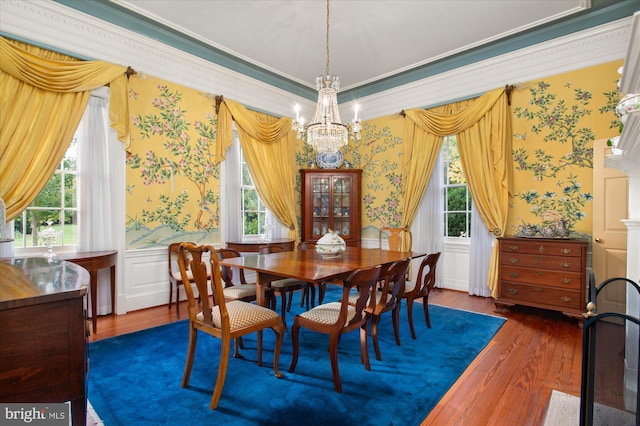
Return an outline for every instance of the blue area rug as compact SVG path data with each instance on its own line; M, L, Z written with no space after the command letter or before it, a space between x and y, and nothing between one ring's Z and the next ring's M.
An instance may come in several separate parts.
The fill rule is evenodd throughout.
M418 340L411 339L406 316L406 309L402 309L401 328L402 346L396 346L389 314L381 320L379 331L382 361L376 361L371 338L369 342L371 371L366 371L360 361L358 331L342 337L339 347L339 364L343 394L334 391L329 358L327 336L300 329L300 356L294 373L288 373L292 350L289 330L285 335L280 358L280 370L286 375L281 379L275 378L272 367L274 335L270 330L264 333L263 366L256 365L255 335L245 337L244 359L231 358L221 400L216 410L210 410L209 405L217 372L220 343L218 339L200 333L189 387L182 389L180 385L187 350L188 324L186 320L138 332L90 343L88 385L89 400L105 425L182 425L207 424L242 425L418 425L501 327L505 319L432 305L430 309L432 328L427 330L420 304L414 308ZM294 305L286 317L290 325L300 308L294 296ZM329 285L325 301L336 300L339 293Z

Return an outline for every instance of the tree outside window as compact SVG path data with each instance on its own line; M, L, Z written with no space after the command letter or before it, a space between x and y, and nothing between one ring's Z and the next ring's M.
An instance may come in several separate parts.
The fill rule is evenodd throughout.
M470 235L471 211L472 200L461 165L459 152L455 136L449 136L444 139L442 150L443 154L444 174L444 194L445 236L450 237L463 237L468 238Z
M243 237L256 237L264 233L264 228L266 217L266 208L259 196L251 176L243 154L241 153L240 165L241 173L241 203L242 225L242 233Z
M31 247L44 246L40 234L47 226L47 222L51 222L52 226L60 235L57 240L55 246L77 245L77 170L76 166L77 160L77 141L74 137L64 157L52 176L45 186L27 209L14 219L14 247L18 249Z

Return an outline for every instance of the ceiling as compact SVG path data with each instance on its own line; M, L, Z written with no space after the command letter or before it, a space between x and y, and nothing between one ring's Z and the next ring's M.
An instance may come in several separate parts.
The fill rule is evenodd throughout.
M443 70L426 71L454 58L461 58L468 63L505 52L505 40L511 43L507 51L526 46L581 29L572 22L593 12L625 1L616 0L331 0L329 37L330 73L340 77L341 92L356 91L362 96L366 87L377 86L371 93L385 89L384 85L400 85L411 79L424 78L424 72L438 73ZM187 51L273 85L312 99L315 95L315 78L326 71L326 18L327 6L324 0L84 0L54 0ZM466 64L457 62L452 68Z

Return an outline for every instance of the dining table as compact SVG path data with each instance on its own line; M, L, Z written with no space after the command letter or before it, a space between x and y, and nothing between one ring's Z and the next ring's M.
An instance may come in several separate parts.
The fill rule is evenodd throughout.
M346 247L345 251L335 256L322 256L314 250L299 250L265 254L250 254L239 257L222 259L218 260L220 264L229 267L255 271L256 275L257 297L257 303L266 307L265 288L270 282L286 278L292 278L311 283L334 282L347 279L350 274L358 269L372 267L379 265L385 269L395 262L403 259L423 257L427 254L410 251L393 251L374 248Z

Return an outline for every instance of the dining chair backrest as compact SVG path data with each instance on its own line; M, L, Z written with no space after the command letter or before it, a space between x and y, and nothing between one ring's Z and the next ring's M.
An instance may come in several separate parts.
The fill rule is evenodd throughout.
M388 268L383 277L382 284L378 298L378 302L375 309L374 314L378 314L393 309L397 304L399 298L403 296L405 289L405 285L407 274L411 259L408 258L395 262Z
M173 291L175 288L176 298L176 309L177 317L180 318L179 304L180 300L179 293L179 287L185 285L179 269L178 260L180 253L180 248L181 242L169 243L168 252L168 270L170 286L168 309L169 308L170 310L173 302ZM189 276L187 282L193 282L193 278Z
M258 247L258 252L261 254L279 253L285 251L281 246L269 245L262 245Z
M412 290L413 299L427 296L434 286L436 278L436 265L441 254L441 252L428 254L421 263L418 274L415 287Z
M412 234L410 229L408 226L402 227L396 227L398 228L384 226L379 229L379 249L383 249L382 240L385 234L387 237L388 249L392 251L412 251Z
M221 277L226 287L230 287L239 284L247 284L243 269L238 269L239 282L234 282L234 274L233 269L227 266L222 265L220 268L221 273ZM223 248L217 250L218 259L225 259L232 258L241 257L241 253L235 249Z
M366 321L366 309L374 310L376 304L375 297L370 297L374 287L380 278L381 266L375 266L375 267L359 269L351 273L348 278L344 281L340 315L337 325L347 330L359 327ZM350 302L350 297L354 290L357 295L355 301L351 297L351 303L355 308L355 312L351 318L348 318Z
M212 245L196 245L192 243L181 243L180 248L181 256L177 259L183 279L187 277L192 276L199 295L208 295L209 283L213 294L214 304L219 306L222 327L213 326L212 315L212 303L210 297L200 297L200 303L197 303L197 299L191 286L185 286L185 291L187 295L188 307L190 321L198 323L208 328L220 330L216 334L229 327L228 317L224 300L223 289L217 254ZM209 280L209 270L213 271ZM210 262L210 267L207 267L207 262Z

